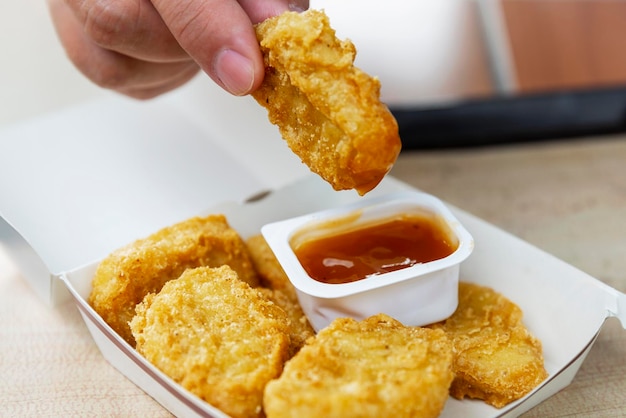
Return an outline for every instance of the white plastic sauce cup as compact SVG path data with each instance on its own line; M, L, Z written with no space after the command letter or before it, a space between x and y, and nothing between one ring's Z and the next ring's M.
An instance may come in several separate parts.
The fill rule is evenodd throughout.
M360 320L375 314L384 313L409 326L421 326L445 319L453 313L458 303L458 286L460 265L471 253L474 247L473 238L441 200L429 194L411 191L396 193L376 198L366 199L343 207L326 210L268 224L262 227L262 233L296 290L302 308L315 330L320 330L339 317L350 317ZM450 239L458 243L457 248L449 255L436 260L422 263L390 272L371 276L350 283L330 284L312 279L301 264L293 248L294 239L313 239L389 219L399 215L433 216L441 222L441 227L450 233Z

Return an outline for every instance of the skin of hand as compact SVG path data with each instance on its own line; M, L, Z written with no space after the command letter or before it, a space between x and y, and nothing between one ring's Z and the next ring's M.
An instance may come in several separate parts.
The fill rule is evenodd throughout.
M50 14L60 40L70 60L85 76L97 85L139 99L149 99L176 88L193 78L199 70L206 72L217 84L234 95L240 96L248 94L258 88L264 78L264 66L253 25L288 10L302 11L308 8L309 0L48 0Z

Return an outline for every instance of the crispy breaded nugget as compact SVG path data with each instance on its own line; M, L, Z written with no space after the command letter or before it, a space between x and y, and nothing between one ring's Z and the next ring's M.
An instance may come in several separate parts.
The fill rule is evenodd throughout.
M342 41L337 38L324 12L311 9L303 13L287 12L256 25L256 33L265 59L266 75L262 85L252 96L268 110L269 120L276 125L289 146L313 172L317 173L337 190L355 189L362 195L374 188L391 168L400 152L401 144L396 120L385 105L380 102L380 83L377 78L371 77L353 65L356 53L354 45L348 40Z
M430 327L444 330L453 343L454 351L454 361L453 365L455 376L450 392L455 398L461 399L465 397L481 399L494 406L500 408L511 402L524 396L547 377L543 359L541 342L526 329L522 321L522 312L520 308L502 295L487 287L463 282L459 284L459 305L454 314L445 321Z
M254 267L258 275L261 286L271 289L277 289L283 291L295 300L297 298L296 291L281 265L264 237L260 234L255 234L246 239L246 245Z
M359 322L352 319L342 318L335 320L313 338L287 363L281 377L265 386L264 406L267 418L290 417L304 418L361 417L435 417L440 414L448 397L448 389L453 377L451 369L452 354L450 343L442 331L422 328L406 327L399 322L385 315L379 314Z
M201 267L187 270L178 279L167 282L157 295L149 294L137 308L137 314L130 323L133 334L137 342L137 351L153 364L192 393L233 417L261 417L263 390L268 381L279 376L289 352L288 321L284 312L238 278L236 273L226 265L218 268Z
M261 288L257 288L263 296L274 303L279 307L284 310L289 320L289 331L290 341L289 358L293 357L302 347L309 338L315 335L315 331L310 324L297 299L293 299L283 291L278 289Z
M302 347L307 339L315 335L315 331L310 324L299 303L295 289L269 246L262 235L259 234L249 237L246 242L253 264L259 276L259 279L263 287L258 289L268 298L284 310L290 319L290 327L291 347L290 352L292 357Z
M179 277L187 267L210 266L215 267L227 264L237 271L240 279L254 286L259 283L243 239L228 224L224 215L213 215L206 217L196 217L165 228L143 239L138 240L112 253L99 264L92 282L93 288L88 301L108 324L123 338L130 344L135 345L128 324L134 315L135 307L147 293L157 293L166 282Z

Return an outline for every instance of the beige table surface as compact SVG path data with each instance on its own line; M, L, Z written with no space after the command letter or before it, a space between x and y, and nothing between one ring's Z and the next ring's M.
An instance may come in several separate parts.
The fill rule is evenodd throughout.
M552 253L622 291L626 291L626 153L626 136L459 151L409 152L402 155L393 171L393 175L489 221ZM158 404L131 383L103 359L74 307L69 305L53 311L38 299L0 247L0 417L17 416L169 416ZM607 322L572 385L527 413L525 417L626 417L626 333L617 320Z

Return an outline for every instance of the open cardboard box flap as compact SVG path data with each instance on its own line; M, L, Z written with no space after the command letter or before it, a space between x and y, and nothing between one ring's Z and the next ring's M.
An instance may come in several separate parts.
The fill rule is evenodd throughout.
M214 408L188 393L143 359L108 326L86 302L96 264L112 250L164 227L192 216L220 211L244 237L258 231L263 223L361 199L355 192L337 192L303 166L268 122L264 110L247 98L230 97L201 77L183 89L152 102L140 103L114 96L0 131L0 237L22 272L44 298L58 303L71 295L103 355L126 376L173 413L182 416L225 416ZM474 252L461 268L461 279L490 286L510 298L523 309L526 326L542 341L549 378L529 395L498 410L480 402L449 399L442 417L495 417L519 415L570 384L607 318L616 315L626 328L626 296L582 272L519 239L459 209L451 208L477 242ZM410 186L388 177L369 196L406 189ZM272 191L262 199L248 199L267 190ZM208 95L222 95L216 100L205 100Z
M250 98L236 98L225 93L204 77L199 78L179 91L150 102L139 102L116 96L85 104L12 127L0 133L0 230L10 252L27 278L45 300L57 301L51 277L101 258L120 246L151 233L162 227L189 217L218 202L231 200L240 201L267 189L278 187L308 173L307 169L287 147L275 127L269 124L265 111Z

